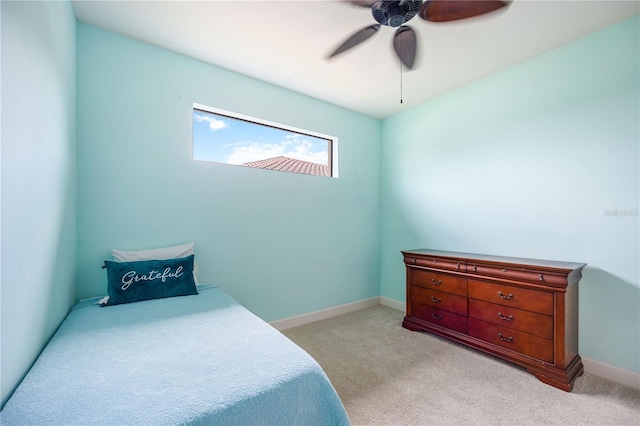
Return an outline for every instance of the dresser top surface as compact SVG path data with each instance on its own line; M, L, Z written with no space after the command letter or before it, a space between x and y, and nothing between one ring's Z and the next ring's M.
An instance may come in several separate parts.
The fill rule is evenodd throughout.
M460 252L446 251L427 249L414 249L412 250L403 250L402 253L405 257L409 256L424 256L435 257L443 259L458 260L463 260L469 263L477 263L519 265L528 265L553 269L570 270L580 270L587 264L573 262L559 261L536 259L500 256Z

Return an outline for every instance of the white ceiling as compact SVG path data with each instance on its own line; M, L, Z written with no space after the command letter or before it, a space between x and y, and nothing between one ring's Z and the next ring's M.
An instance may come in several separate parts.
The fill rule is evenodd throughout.
M417 31L418 55L414 70L401 72L400 64L392 50L393 28L383 26L371 39L329 61L325 58L351 34L375 22L369 10L338 0L318 0L188 1L181 0L165 1L80 0L72 2L77 20L118 33L377 118L385 118L488 75L640 13L640 1L588 0L516 0L506 10L482 17L442 24L430 23L416 17L408 23Z

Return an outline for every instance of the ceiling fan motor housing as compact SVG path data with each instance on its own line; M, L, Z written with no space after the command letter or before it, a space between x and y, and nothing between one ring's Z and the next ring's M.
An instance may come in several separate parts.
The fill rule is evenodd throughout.
M385 0L375 3L371 8L373 17L378 23L392 27L398 27L412 19L419 11L424 0Z

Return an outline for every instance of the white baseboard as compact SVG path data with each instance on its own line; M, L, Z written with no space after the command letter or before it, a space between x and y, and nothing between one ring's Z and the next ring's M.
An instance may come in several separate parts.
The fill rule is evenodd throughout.
M317 321L330 318L339 315L375 306L380 304L380 296L371 298L334 307L316 311L306 314L299 315L283 319L270 322L270 325L281 331L290 328L303 325Z
M309 313L274 321L270 323L273 327L279 330L283 330L294 327L333 317L339 315L367 308L381 304L406 313L406 303L385 297L374 297L368 299L321 310ZM640 374L587 358L582 357L582 361L584 366L585 372L599 376L620 384L636 389L640 389Z
M405 312L406 312L406 304L405 302L401 302L394 299L392 299L385 297L381 297L380 300L380 304Z
M585 372L599 376L620 384L636 389L640 390L640 374L590 359L582 357L582 360Z

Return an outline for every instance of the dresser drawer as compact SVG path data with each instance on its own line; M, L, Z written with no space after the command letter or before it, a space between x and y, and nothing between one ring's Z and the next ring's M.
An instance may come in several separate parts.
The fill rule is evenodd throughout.
M474 280L469 279L468 282L470 298L476 299L511 307L540 313L546 315L553 315L554 306L552 293L548 292L523 288L519 287Z
M457 331L461 333L467 333L467 317L462 315L455 314L444 310L412 301L411 306L411 310L412 316L449 329Z
M551 340L553 339L553 317L532 312L477 300L469 299L468 316L501 326L521 331Z
M419 257L405 256L405 264L410 265L414 265L432 268L435 269L448 270L458 272L466 272L466 264L463 262L451 260L442 259L431 257L425 257L423 256Z
M465 278L452 276L453 275L442 274L416 269L411 269L411 284L422 287L459 295L463 296L467 296L467 279Z
M467 298L465 297L448 293L416 286L411 286L410 290L411 292L411 300L422 304L427 305L461 315L467 316Z
M549 340L505 327L501 327L490 323L472 318L468 318L468 334L482 340L526 355L549 363L553 363L553 341Z
M542 283L554 285L566 285L567 281L566 277L545 271L539 270L539 271L509 266L499 266L475 264L471 264L466 268L469 273L517 281L526 281L534 283Z

